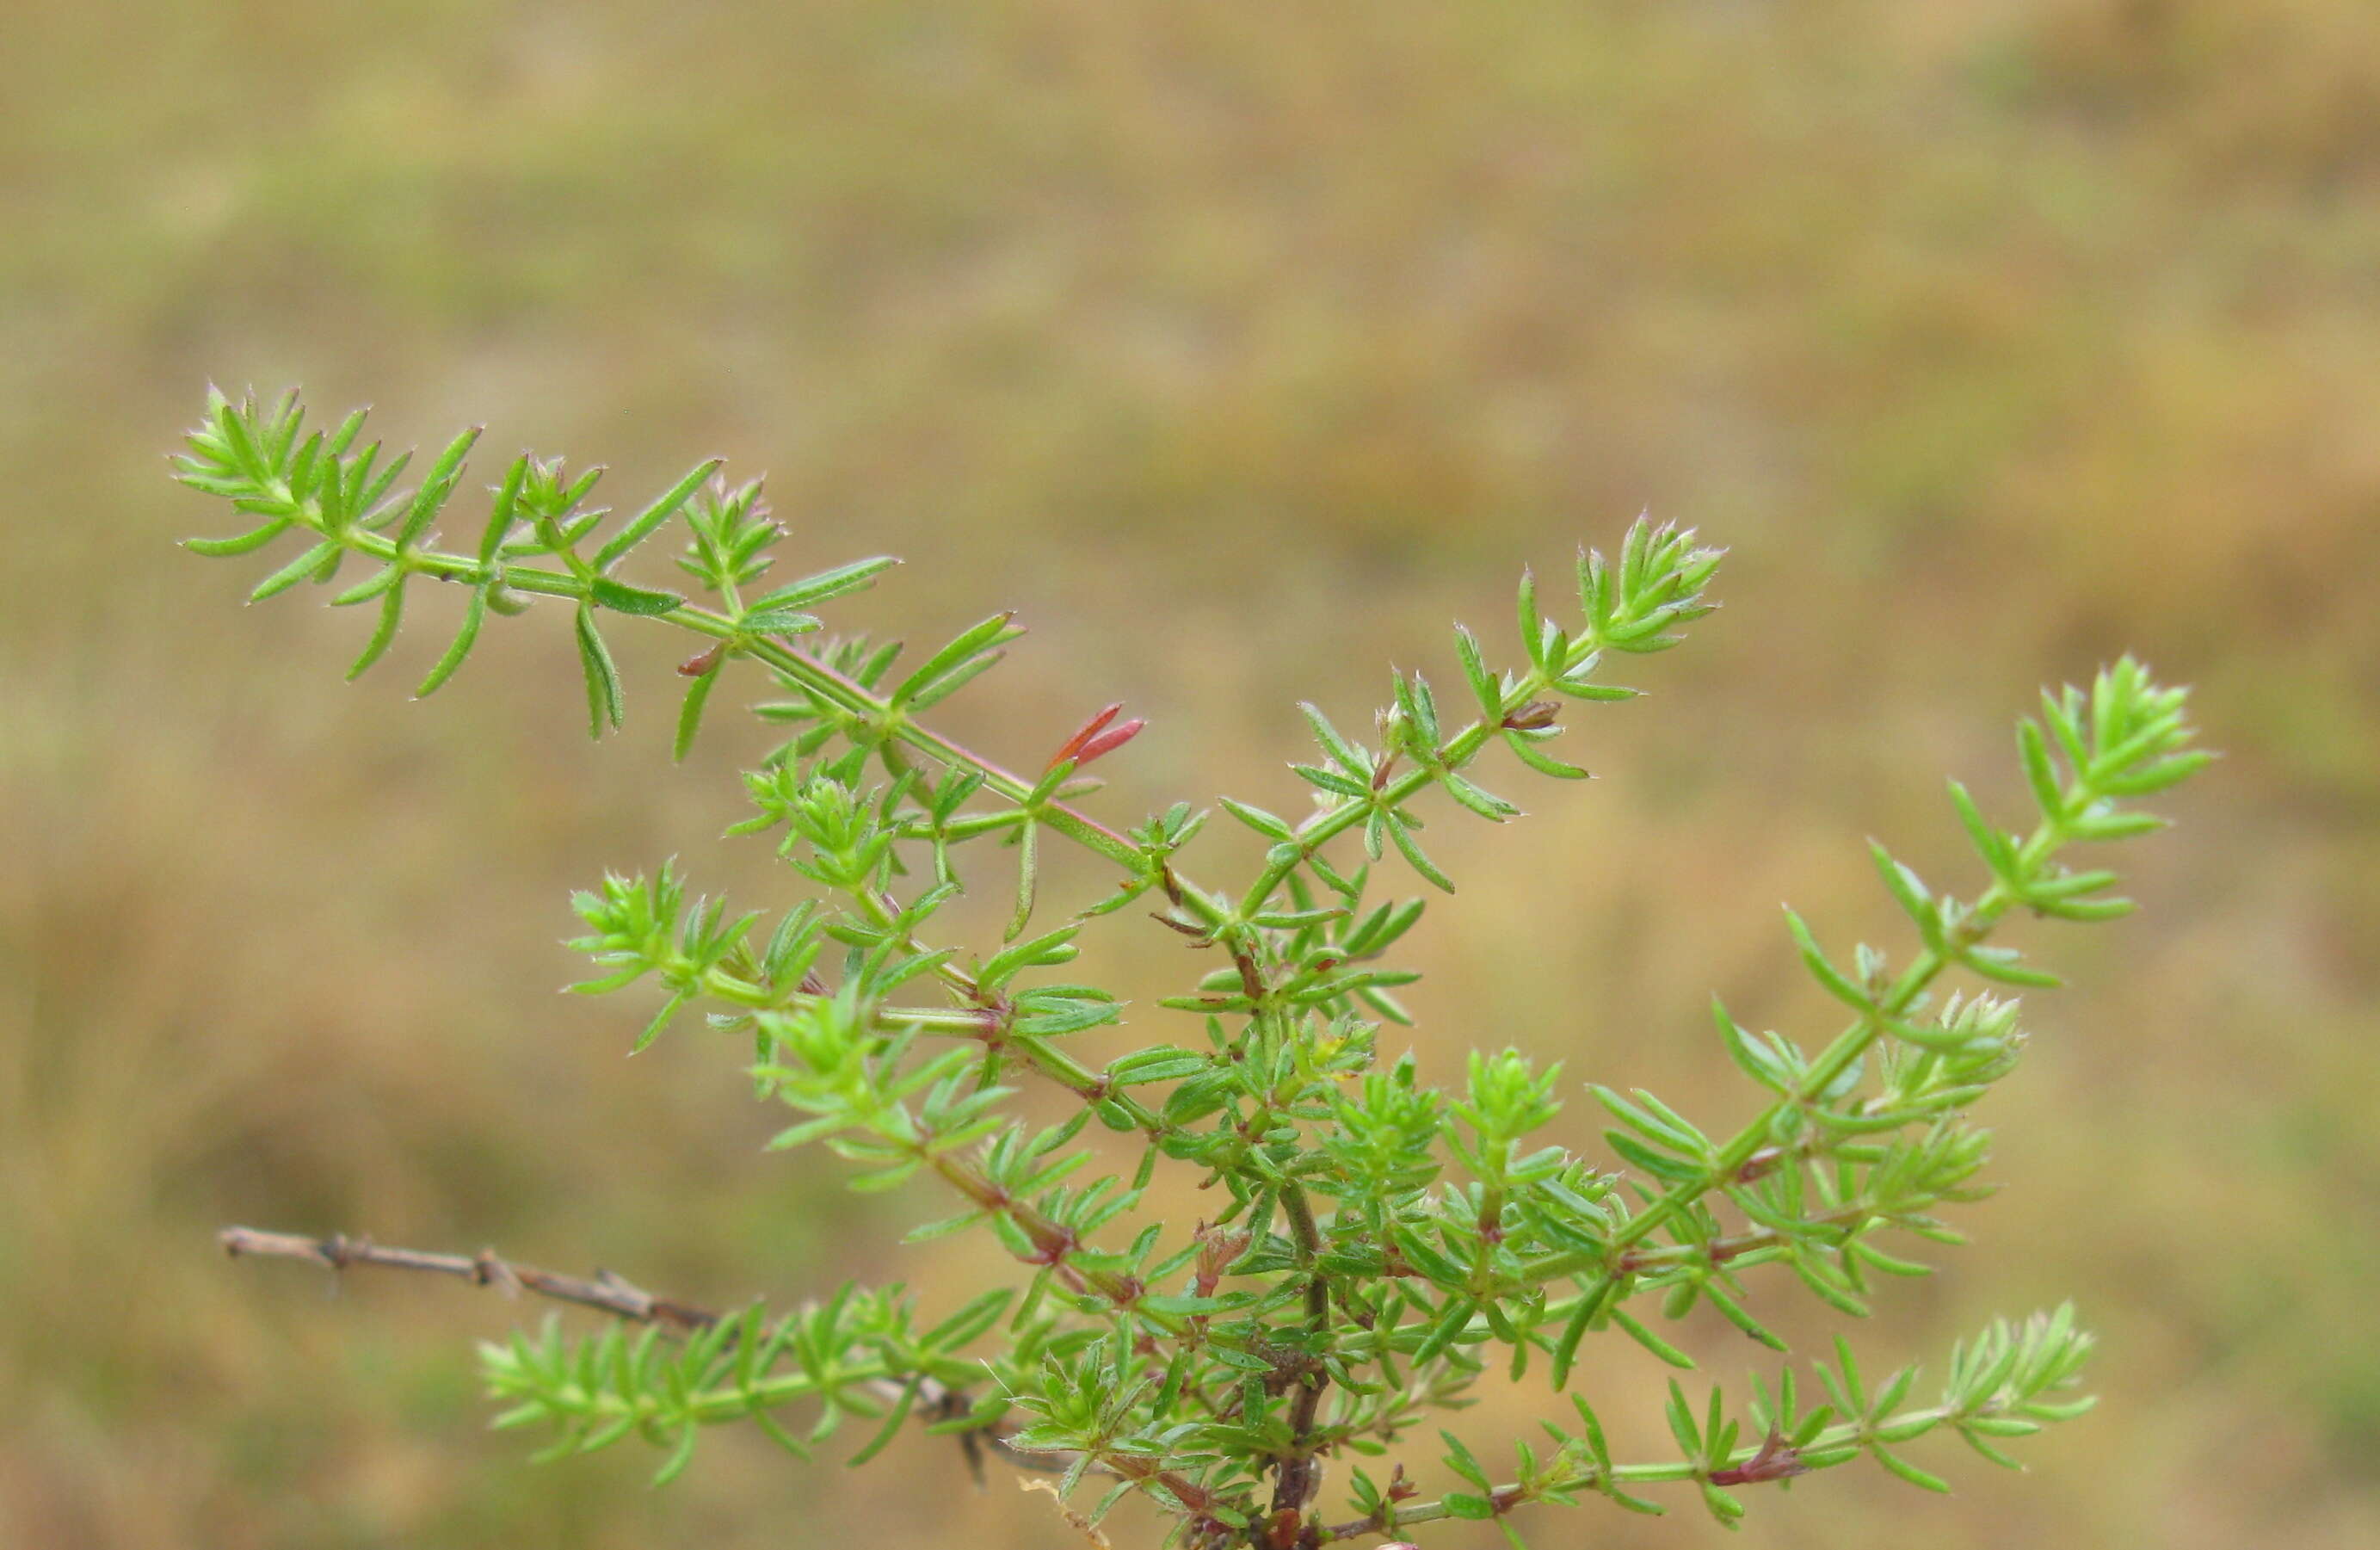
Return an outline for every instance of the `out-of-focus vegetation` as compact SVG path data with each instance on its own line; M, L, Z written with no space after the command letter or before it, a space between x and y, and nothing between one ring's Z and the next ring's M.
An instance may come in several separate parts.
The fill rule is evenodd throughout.
M1947 878L1958 848L1934 771L1993 782L2029 688L2132 648L2180 682L2227 760L2180 800L2180 834L2138 857L2135 921L2029 938L2077 987L2039 1003L2029 1068L2003 1097L1998 1200L1941 1278L1899 1289L1870 1345L1925 1353L1951 1331L2075 1290L2104 1337L2101 1410L2040 1447L2025 1479L1954 1462L1956 1498L1837 1475L1754 1517L1748 1544L1887 1544L2365 1545L2380 1536L2379 1250L2380 608L2380 13L2345 0L1189 8L1111 1L1033 6L22 6L0 51L0 1543L45 1546L1067 1543L1042 1499L970 1490L949 1446L911 1436L863 1476L724 1435L664 1495L623 1454L535 1470L483 1434L467 1341L535 1314L480 1293L213 1259L208 1235L231 1219L604 1264L700 1301L825 1287L847 1273L956 1289L983 1266L885 1243L823 1168L756 1154L770 1128L720 1044L686 1036L625 1063L633 1011L562 999L567 887L675 852L756 898L771 885L759 848L717 846L756 727L667 767L669 661L629 645L630 736L592 749L563 634L507 629L431 707L407 708L398 673L338 682L369 621L288 603L240 615L237 580L171 547L213 514L162 466L206 378L383 402L388 432L419 440L487 418L493 445L609 456L641 488L709 451L765 468L803 560L919 554L873 606L925 631L1014 604L1036 629L966 730L1023 759L1119 696L1154 724L1113 765L1112 816L1219 789L1288 799L1299 696L1353 714L1379 700L1388 660L1435 665L1448 616L1500 625L1513 561L1553 564L1647 505L1733 546L1725 611L1635 704L1588 723L1599 781L1506 830L1448 829L1466 893L1423 927L1422 1056L1511 1039L1590 1077L1740 1105L1700 1010L1710 988L1760 1026L1823 1019L1782 935L1778 898L1841 933L1891 929L1858 841L1869 831ZM1103 938L1144 983L1173 985L1179 949L1121 921ZM1586 1377L1655 1436L1658 1397L1633 1366ZM1611 1515L1597 1544L1696 1543L1712 1529ZM1589 984L1609 1015L1591 1028L1548 1018ZM1725 1329L1688 1331L1727 1370L1752 1354ZM1518 961L1473 956L1489 927L1534 944Z

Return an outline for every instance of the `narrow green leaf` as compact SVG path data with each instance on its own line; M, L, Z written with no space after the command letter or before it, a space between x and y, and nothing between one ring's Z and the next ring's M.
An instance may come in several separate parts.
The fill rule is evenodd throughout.
M683 762L693 746L709 696L723 671L726 657L722 656L689 683L681 709L673 747L674 762Z
M783 609L749 611L737 621L740 628L750 634L787 636L812 633L823 629L823 622L814 615Z
M1550 756L1536 745L1536 740L1521 731L1508 730L1502 736L1512 752L1525 764L1539 773L1558 779L1581 780L1592 778L1590 771Z
M2057 988L2064 982L2059 977L2050 972L2023 966L2018 952L2012 948L1974 945L1958 954L1959 960L1978 975L2000 982L2031 988Z
M1792 1077L1773 1050L1734 1022L1716 995L1712 999L1713 1017L1730 1057L1744 1073L1760 1085L1781 1094L1787 1090Z
M937 652L905 680L890 697L894 705L930 704L998 660L996 648L1024 633L1011 623L1013 613L1003 612L979 622Z
M1408 823L1394 820L1402 818L1400 814L1384 825L1390 838L1414 870L1432 885L1450 894L1456 892L1454 883L1431 861L1410 834Z
M516 520L518 500L531 462L525 452L516 458L510 466L500 486L480 544L478 556L483 568L493 564Z
M1866 1302L1851 1290L1820 1255L1797 1251L1789 1257L1788 1262L1807 1288L1822 1300L1851 1316L1864 1318L1869 1316L1870 1310ZM1855 1404L1845 1408L1857 1409Z
M369 409L357 409L348 414L328 438L323 452L334 458L344 455L358 435L368 417Z
M1458 656L1467 681L1485 717L1492 722L1500 719L1503 714L1501 689L1492 673L1486 667L1479 644L1475 635L1465 627L1459 625L1455 628Z
M1439 783L1451 798L1465 808L1492 822L1502 823L1521 814L1522 810L1511 802L1486 790L1451 770L1440 773Z
M471 427L457 435L443 453L413 497L395 542L400 552L409 549L423 534L450 496L466 458L483 432L481 427Z
M396 638L401 621L405 591L401 581L385 590L376 628L367 645L349 669L346 677L351 682L376 663Z
M905 1385L877 1434L856 1453L846 1460L847 1467L858 1467L871 1460L886 1447L908 1420L923 1379L921 1374Z
M698 1427L689 1420L681 1424L673 1451L654 1475L652 1483L656 1488L669 1484L681 1474L691 1460L696 1442Z
M1456 1339L1464 1330L1477 1305L1475 1300L1459 1293L1450 1294L1447 1302L1413 1354L1411 1361L1417 1366L1428 1361Z
M598 574L604 573L678 511L690 495L721 467L724 459L714 458L694 467L674 485L635 517L598 551L592 566Z
M2028 906L2045 915L2082 922L2094 922L2120 919L2131 913L2136 907L2131 900L2120 897L2103 899L2033 899Z
M1550 660L1553 654L1546 650L1546 625L1539 611L1533 571L1524 568L1519 587L1517 610L1519 629L1524 649L1533 665L1540 669L1558 670L1560 664Z
M2021 761L2039 809L2046 817L2056 819L2066 814L2065 801L2039 725L2029 718L2017 724Z
M249 594L249 602L252 604L276 595L318 574L327 565L334 563L343 552L341 544L334 541L324 540L310 546L302 554L256 585Z
M336 464L327 464L316 494L328 525L335 529L347 518L374 519L382 500L412 460L413 453L408 449L374 473L371 469L382 445L376 442L367 446L346 471L344 485L336 474Z
M1665 1418L1683 1457L1690 1461L1700 1461L1705 1450L1703 1439L1679 1382L1671 1378L1668 1385L1667 1401L1664 1408Z
M592 606L583 603L575 616L576 634L587 688L590 722L590 737L601 738L606 721L616 729L624 719L623 688L618 670L596 626Z
M330 600L330 607L346 607L382 597L411 574L400 564L392 564L384 567L367 579L339 592Z
M1578 1349L1597 1317L1619 1292L1621 1281L1608 1277L1597 1283L1592 1291L1583 1295L1561 1332L1553 1353L1551 1381L1556 1389L1564 1388Z
M1706 1283L1702 1288L1705 1296L1730 1322L1753 1339L1773 1349L1782 1352L1789 1350L1787 1342L1757 1321L1738 1302L1715 1284Z
M1927 947L1940 952L1946 946L1940 915L1927 888L1912 869L1894 859L1879 842L1870 840L1871 859L1887 888L1915 926Z
M1134 1085L1184 1079L1212 1068L1215 1056L1167 1046L1159 1046L1120 1058L1107 1068L1106 1076L1118 1086Z
M1960 1434L1974 1451L1991 1462L2012 1471L2022 1472L2024 1467L2020 1461L1989 1443L1974 1429L1972 1422L1961 1427Z
M1949 1494L1950 1488L1946 1481L1902 1459L1880 1445L1871 1446L1869 1451L1887 1470L1910 1483L1938 1494Z
M1733 1531L1746 1511L1742 1502L1729 1492L1704 1480L1697 1482L1701 1496L1707 1510L1721 1526Z
M488 606L488 589L483 586L473 590L467 604L463 622L449 648L417 689L414 698L421 699L432 694L447 681L461 665L474 645Z
M2168 821L2155 814L2143 812L2119 812L2107 803L2094 803L2088 811L2069 820L2069 833L2074 839L2091 841L2109 841L2135 837L2166 827Z
M1003 940L1012 942L1022 934L1029 922L1034 906L1038 882L1037 844L1038 824L1029 819L1019 829L1019 871L1015 907L1007 925Z
M635 1041L630 1050L631 1054L640 1053L653 1044L666 1029L668 1025L692 998L691 993L680 992L671 997L650 1020Z
M1434 751L1443 739L1433 695L1424 677L1417 672L1408 677L1400 674L1396 680L1396 693L1399 704L1415 731L1418 746Z
M1690 1370L1696 1365L1689 1356L1662 1338L1621 1308L1615 1307L1610 1310L1611 1320L1621 1327L1631 1337L1661 1361L1673 1367Z
M2177 753L2134 771L2103 776L2096 783L2096 788L2110 796L2131 798L2152 795L2174 786L2212 763L2216 755L2207 751L2192 751Z
M1952 779L1948 786L1955 809L1977 852L1997 877L2006 880L2013 877L2016 851L2011 839L1994 826L1985 818L1970 794L1961 783Z
M201 555L211 557L229 557L248 554L264 546L293 525L291 518L275 518L243 534L221 539L194 538L184 541L184 546Z
M669 613L686 601L681 595L670 592L638 588L623 583L606 575L599 574L591 580L589 599L601 607L637 616L656 616Z
M1699 1163L1683 1160L1654 1148L1627 1131L1612 1129L1604 1131L1606 1142L1625 1163L1670 1183L1690 1183L1703 1179L1705 1170Z
M797 610L866 588L880 574L902 562L892 556L878 556L857 561L810 576L764 594L749 605L753 611Z
M956 1350L988 1331L998 1320L1016 1293L1011 1288L997 1288L978 1296L920 1337L920 1344L927 1349L946 1352Z
M271 469L251 433L249 420L253 404L233 405L226 399L220 399L213 415L214 425L240 469L259 484L271 478Z
M1830 994L1865 1015L1875 1010L1874 1002L1865 990L1831 964L1801 917L1788 906L1785 911L1791 932L1811 973Z
M1492 1489L1492 1480L1472 1451L1454 1434L1441 1428L1439 1434L1447 1448L1446 1463L1452 1471L1467 1482L1479 1486L1484 1490Z
M1319 745L1335 763L1352 778L1360 782L1368 782L1371 776L1371 765L1361 751L1335 728L1317 707L1310 703L1301 702L1298 707L1307 721Z
M1287 842L1294 840L1295 831L1286 821L1264 810L1225 796L1217 799L1227 812L1256 832L1276 841Z
M1290 767L1293 774L1322 789L1342 798L1362 801L1369 799L1370 790L1366 784L1334 769L1293 763Z

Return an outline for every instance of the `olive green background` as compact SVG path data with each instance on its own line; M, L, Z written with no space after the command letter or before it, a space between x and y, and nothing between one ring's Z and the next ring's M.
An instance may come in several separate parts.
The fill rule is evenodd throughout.
M24 1546L1070 1545L1068 1531L1000 1471L976 1495L948 1445L911 1436L862 1472L721 1433L665 1493L638 1446L533 1470L522 1438L485 1436L469 1344L536 1314L459 1287L218 1259L210 1235L230 1220L597 1265L708 1302L904 1278L941 1307L1002 1269L978 1245L891 1246L929 1195L855 1201L823 1154L771 1155L735 1050L695 1029L625 1062L647 1002L564 1000L567 888L666 857L757 903L789 895L758 845L718 843L763 732L729 714L683 771L665 757L678 641L625 623L628 734L593 747L560 619L507 620L433 704L407 699L453 615L427 605L385 668L340 683L369 622L299 594L243 613L257 562L205 563L173 545L228 519L164 469L208 381L377 404L399 445L486 421L492 458L523 445L609 462L625 501L713 451L770 476L794 564L894 552L912 563L837 619L919 640L1012 606L1035 631L951 716L1001 757L1032 763L1108 699L1153 718L1095 804L1121 823L1181 796L1293 803L1301 697L1361 727L1394 662L1450 677L1454 617L1511 652L1511 585L1650 509L1731 546L1716 614L1684 650L1631 671L1653 697L1572 717L1592 787L1491 777L1534 811L1503 831L1450 812L1430 832L1464 889L1424 922L1415 1048L1443 1077L1474 1042L1512 1043L1731 1127L1753 1106L1707 1032L1713 989L1746 1021L1820 1039L1834 1022L1792 960L1776 907L1790 897L1833 943L1904 941L1862 854L1873 833L1944 883L1973 878L1939 783L1954 773L2018 817L2009 726L2034 689L2131 649L2187 681L2222 762L2169 805L2180 826L2123 856L2143 913L2111 929L2019 928L2074 987L2033 1000L2029 1063L1992 1103L2005 1190L1935 1280L1890 1288L1861 1341L1872 1362L1932 1356L1986 1316L2076 1296L2104 1337L2101 1409L1998 1473L1946 1439L1918 1451L1959 1488L1936 1499L1860 1466L1754 1500L1748 1546L2359 1546L2380 1541L2379 1125L2380 12L2350 0L1272 6L165 5L12 6L0 64L0 1542ZM1144 1008L1087 1054L1185 1033L1151 1007L1192 961L1129 914L1104 926L1087 962ZM1539 1545L1703 1545L1719 1534L1686 1500L1658 1523L1590 1506L1532 1522ZM1617 1351L1586 1376L1631 1452L1659 1453L1658 1372ZM1694 1320L1681 1337L1738 1384L1752 1349ZM1463 1420L1484 1453L1542 1395ZM1758 1309L1819 1333L1796 1288L1765 1280ZM1247 851L1217 838L1195 870L1226 877Z

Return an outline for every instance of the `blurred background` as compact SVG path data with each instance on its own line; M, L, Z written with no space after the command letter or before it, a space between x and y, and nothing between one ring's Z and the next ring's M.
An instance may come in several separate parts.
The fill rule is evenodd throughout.
M911 1436L867 1471L791 1464L757 1436L720 1433L665 1493L640 1446L532 1469L523 1438L485 1435L469 1345L539 1314L455 1285L221 1260L211 1234L227 1221L597 1266L708 1303L903 1278L944 1305L1000 1268L965 1243L892 1248L926 1199L854 1200L823 1156L758 1154L776 1121L698 1028L623 1060L649 1002L565 1000L568 888L667 858L758 904L790 896L759 845L718 842L765 731L725 714L685 770L666 762L677 640L624 628L629 730L594 747L559 620L506 621L432 706L407 699L452 617L419 604L390 666L340 682L370 624L303 592L244 613L260 564L203 562L175 546L229 515L164 475L205 385L302 386L322 412L371 400L399 446L487 422L491 462L519 445L610 463L623 502L714 452L770 482L797 565L891 551L912 563L839 620L920 640L1012 606L1035 631L952 719L1012 762L1034 761L1109 699L1153 719L1094 804L1124 823L1179 797L1293 803L1302 697L1362 727L1397 663L1450 677L1455 617L1511 653L1511 587L1650 509L1732 547L1717 614L1681 653L1631 667L1652 698L1572 717L1593 787L1492 779L1535 811L1507 830L1448 818L1435 848L1464 889L1424 923L1414 1047L1443 1077L1474 1042L1513 1043L1731 1128L1753 1105L1707 1032L1713 989L1747 1022L1821 1038L1836 1021L1801 979L1776 909L1789 897L1832 943L1903 940L1861 852L1873 833L1944 883L1972 877L1940 781L1955 773L2015 818L2010 723L2034 690L2131 649L2185 681L2223 762L2170 804L2179 829L2122 857L2143 913L2113 928L2020 930L2073 988L2034 999L2030 1062L1998 1098L1999 1198L1935 1280L1888 1289L1863 1350L1931 1361L1985 1317L2076 1297L2104 1336L2097 1413L2030 1448L2022 1478L1928 1443L1958 1495L1923 1496L1864 1465L1755 1502L1746 1545L2363 1545L2380 1543L2380 11L2350 0L2074 0L1184 7L1132 0L989 5L90 4L12 8L0 87L0 1541L21 1546L1068 1545L1044 1498L968 1488L948 1445ZM1539 1544L1700 1545L1719 1536L1686 1501L1658 1523L1593 1507L1534 1522ZM1122 916L1087 961L1146 1005L1185 973L1178 947ZM1617 1357L1590 1374L1629 1451L1659 1454L1658 1373ZM1695 1321L1681 1337L1740 1384L1742 1341ZM1111 1040L1182 1036L1152 1008Z

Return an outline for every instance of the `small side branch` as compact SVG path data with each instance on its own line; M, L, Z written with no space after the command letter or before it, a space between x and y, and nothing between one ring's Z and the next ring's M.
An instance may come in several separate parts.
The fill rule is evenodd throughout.
M382 1246L366 1239L335 1234L322 1239L231 1226L218 1233L218 1241L227 1254L308 1260L340 1273L358 1265L446 1275L516 1296L524 1289L552 1300L597 1310L638 1324L655 1324L681 1335L705 1329L718 1322L718 1313L650 1294L607 1270L590 1278L573 1276L506 1261L487 1249L473 1256Z
M341 1274L359 1265L447 1275L516 1296L524 1291L683 1336L710 1327L721 1320L716 1312L653 1295L607 1270L589 1277L574 1276L507 1261L488 1249L470 1256L379 1245L365 1238L338 1234L319 1238L235 1226L221 1229L216 1239L227 1255L305 1260ZM982 1455L987 1449L1017 1468L1037 1473L1062 1473L1075 1462L1074 1455L1022 1452L1008 1441L1021 1423L1010 1418L956 1434L970 1469L980 1484ZM952 1420L970 1412L968 1395L921 1373L912 1380L879 1379L872 1386L888 1402L909 1397L916 1415L929 1421Z

